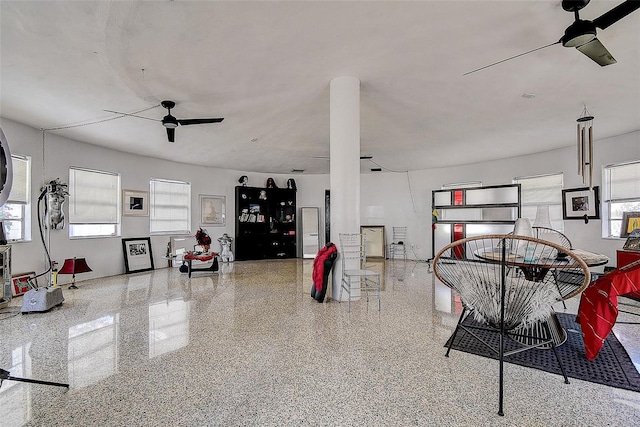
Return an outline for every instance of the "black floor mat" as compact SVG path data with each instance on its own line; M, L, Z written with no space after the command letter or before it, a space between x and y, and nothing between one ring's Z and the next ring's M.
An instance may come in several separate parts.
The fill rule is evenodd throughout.
M567 332L567 341L557 348L560 357L568 377L606 385L619 388L640 392L640 375L624 348L612 332L594 361L586 360L583 341L580 329L580 325L575 322L575 315L558 313L558 318L561 324ZM511 363L561 375L561 371L557 361L551 349L533 349L505 357L505 362ZM498 355L493 353L467 332L460 330L457 335L454 344L453 349L498 360ZM499 333L479 330L473 332L497 349L499 341ZM518 344L507 338L505 346L505 351L517 348ZM476 324L471 316L464 321L466 325ZM454 353L450 353L450 357L454 357Z

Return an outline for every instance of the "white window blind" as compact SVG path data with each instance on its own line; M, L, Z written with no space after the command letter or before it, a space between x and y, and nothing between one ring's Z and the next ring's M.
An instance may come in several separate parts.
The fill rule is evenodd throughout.
M190 233L191 223L191 202L190 183L186 182L165 180L161 179L151 179L150 184L150 228L151 233Z
M2 219L5 233L7 240L12 241L23 241L31 239L31 211L30 194L31 188L30 169L31 161L30 157L17 155L12 155L12 170L13 174L12 187L7 201L4 205L0 207L0 219Z
M75 168L70 168L69 189L70 194L69 219L69 224L119 224L119 196L120 192L119 175L114 173Z
M30 159L24 156L16 156L12 156L13 176L13 181L12 186L8 200L9 203L26 204L29 202L30 178Z
M603 237L619 237L622 224L623 212L640 212L640 162L633 162L623 164L611 165L604 167L604 203L605 207L604 212L606 219L603 223Z
M559 231L563 231L564 227L562 206L563 173L526 177L518 177L513 179L513 183L521 184L521 217L530 219L531 223L535 221L538 206L549 205L550 221L553 229Z
M608 167L609 175L608 185L609 187L608 200L615 200L636 199L640 198L640 162Z

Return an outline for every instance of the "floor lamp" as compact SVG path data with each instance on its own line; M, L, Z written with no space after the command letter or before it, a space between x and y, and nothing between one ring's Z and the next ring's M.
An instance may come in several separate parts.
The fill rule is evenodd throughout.
M66 259L62 268L58 272L58 274L72 274L72 280L69 289L78 289L75 283L75 275L81 273L89 272L93 270L87 265L85 258L74 258L72 259Z

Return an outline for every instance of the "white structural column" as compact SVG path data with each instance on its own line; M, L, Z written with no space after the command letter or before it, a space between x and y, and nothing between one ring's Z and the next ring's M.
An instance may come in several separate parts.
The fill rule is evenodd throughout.
M330 83L330 216L331 240L340 248L339 233L360 233L360 221L360 80L354 77L345 76L334 78ZM338 300L343 269L339 257L333 271L332 297ZM346 299L346 292L343 292L343 299Z

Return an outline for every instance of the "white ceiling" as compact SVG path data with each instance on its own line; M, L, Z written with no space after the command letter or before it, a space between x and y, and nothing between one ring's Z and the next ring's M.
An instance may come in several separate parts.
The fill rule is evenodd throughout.
M328 173L330 161L313 157L329 156L329 82L335 77L350 75L361 79L361 153L388 170L403 171L470 163L566 147L575 144L575 122L585 105L594 117L595 140L640 130L640 11L636 11L597 35L619 63L602 68L576 50L556 45L469 75L463 73L558 40L575 17L561 8L561 1L365 1L351 2L75 1L0 1L1 25L1 116L41 129L72 127L50 131L73 139L128 152L194 164L258 172L290 173L292 169L304 169L306 173ZM168 143L162 123L108 113L106 109L142 115L159 120L167 113L159 104L164 99L176 101L175 118L225 117L222 123L177 127L175 144ZM593 0L579 15L591 20L623 1ZM376 166L363 160L363 169Z

